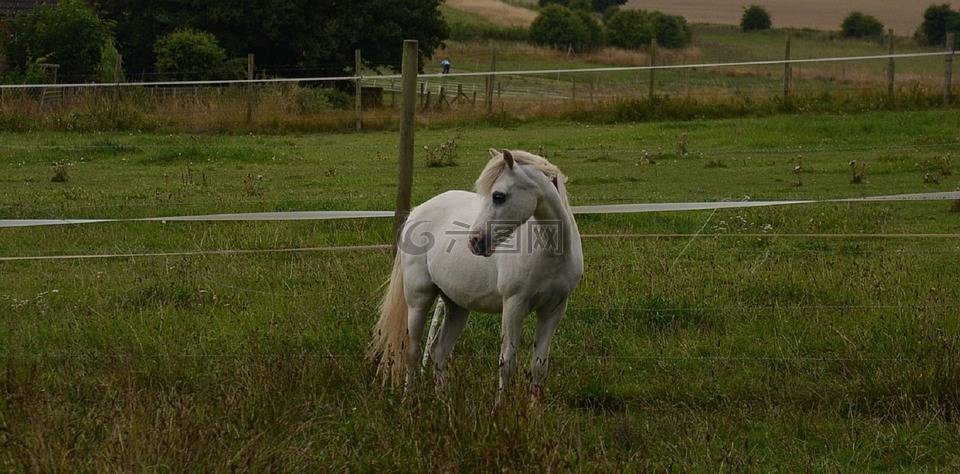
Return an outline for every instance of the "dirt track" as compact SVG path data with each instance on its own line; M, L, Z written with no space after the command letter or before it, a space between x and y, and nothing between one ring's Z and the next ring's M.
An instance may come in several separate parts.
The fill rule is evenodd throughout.
M931 4L941 2L910 0L684 0L674 0L667 2L660 0L628 0L626 7L660 11L682 15L691 23L739 24L744 6L755 3L762 5L770 12L775 27L805 27L824 30L839 30L843 18L852 11L858 10L876 17L888 28L893 28L896 34L902 36L912 35L921 22L924 10ZM499 0L445 0L450 7L484 16L497 23L508 25L529 25L536 16L536 11L506 4Z

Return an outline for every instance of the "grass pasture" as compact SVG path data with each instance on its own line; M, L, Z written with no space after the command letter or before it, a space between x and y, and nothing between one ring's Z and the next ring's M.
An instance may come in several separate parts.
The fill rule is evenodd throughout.
M390 219L323 221L187 223L134 221L0 230L0 471L472 471L567 470L792 471L956 470L960 464L960 322L957 318L960 204L951 201L826 203L746 209L580 216L587 271L554 342L546 399L538 409L527 406L520 377L509 405L493 413L499 318L475 314L455 351L450 402L436 400L427 375L412 398L379 386L363 354L391 257L387 249L277 250L390 243ZM960 120L954 110L825 115L814 114L721 120L605 125L565 122L418 130L414 202L451 188L469 188L486 160L488 148L540 149L568 174L573 205L659 202L822 199L949 191L960 187ZM116 218L269 211L390 209L395 201L395 133L362 134L205 136L143 133L3 133L0 148L0 219L55 218ZM454 139L458 166L426 168L423 149ZM37 256L125 254L110 258L40 260ZM856 185L850 161L866 164ZM247 250L222 255L200 251Z

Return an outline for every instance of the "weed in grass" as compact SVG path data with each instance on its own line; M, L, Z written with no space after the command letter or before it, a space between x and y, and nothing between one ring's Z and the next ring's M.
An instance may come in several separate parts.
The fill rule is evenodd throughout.
M649 150L642 150L639 157L637 158L636 163L637 166L644 165L653 165L657 164L657 161L661 158L662 154L653 152Z
M244 187L245 195L249 197L259 197L264 195L264 189L263 185L264 177L260 175L247 174L244 178Z
M721 168L727 168L727 165L721 159L717 158L718 159L712 159L707 162L704 166L704 167L708 169Z
M68 181L68 175L66 165L60 162L54 163L53 170L54 174L52 178L51 177L51 182L58 183L64 183Z
M457 148L457 141L462 137L458 129L453 137L442 143L436 147L424 146L426 165L429 167L440 167L457 166L458 153Z
M614 156L613 152L612 147L606 144L602 144L599 146L599 150L598 154L594 156L587 159L588 162L616 162L617 160Z
M866 163L860 162L856 160L852 160L848 163L851 169L852 176L851 179L851 184L860 184L864 182L865 178L865 173Z
M676 148L677 154L681 156L685 156L689 154L689 150L688 137L686 133L682 133L677 137L676 144Z
M797 178L796 184L794 185L798 187L803 186L802 173L803 175L803 167L802 162L803 156L798 154L796 161L797 164L794 168L794 172Z
M916 164L917 168L925 172L925 176L937 174L941 176L948 176L952 174L952 170L950 166L950 154L948 153L941 156L936 156ZM929 182L925 177L924 181L925 183Z

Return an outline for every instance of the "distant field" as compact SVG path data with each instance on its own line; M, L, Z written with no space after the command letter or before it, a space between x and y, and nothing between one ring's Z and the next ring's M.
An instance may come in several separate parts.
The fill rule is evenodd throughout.
M755 2L724 0L678 0L671 2L652 0L628 0L626 7L662 11L667 13L683 15L690 23L738 24L744 6L753 3L761 4L770 11L775 27L810 28L824 30L837 30L844 17L852 11L860 11L875 16L888 28L893 28L896 34L902 36L912 35L922 21L922 14L928 5L935 2L923 2L896 0L838 0L810 0L799 2L788 0L766 0ZM453 8L486 17L496 23L511 25L528 25L536 16L536 12L516 5L537 3L525 0L506 3L500 0L447 0L446 4Z
M935 2L892 0L808 0L800 2L789 0L764 0L756 2L748 2L737 0L677 0L670 2L651 0L628 0L626 7L653 10L658 10L668 13L683 15L689 22L702 23L739 24L744 6L754 3L764 6L770 13L775 27L811 28L825 30L840 30L839 26L845 16L853 11L860 11L875 16L888 28L893 28L896 34L902 36L911 36L922 21L922 14L928 5Z
M445 4L452 8L484 17L495 23L512 26L527 26L536 18L537 14L535 11L505 3L499 0L446 0Z

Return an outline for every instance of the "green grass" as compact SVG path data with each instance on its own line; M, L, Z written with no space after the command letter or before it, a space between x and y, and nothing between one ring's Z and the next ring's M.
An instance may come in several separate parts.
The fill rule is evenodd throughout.
M0 471L197 470L368 471L617 470L952 471L960 467L957 421L960 405L957 241L955 237L834 237L830 234L958 234L960 225L948 202L829 203L753 209L580 216L583 234L641 234L622 238L585 239L586 274L554 341L546 402L536 410L527 406L520 379L508 406L493 412L499 317L477 314L456 348L450 402L436 400L427 375L410 400L380 387L363 355L391 258L387 250L0 261ZM470 188L492 147L543 151L568 174L573 204L832 198L952 190L960 186L955 160L960 128L955 112L950 110L614 124L546 122L417 131L414 202L450 188ZM134 133L3 133L0 155L0 218L136 217L254 211L388 209L394 204L396 135L377 132L358 134L231 136ZM183 223L134 222L0 230L0 257L291 248L390 243L390 219L336 221ZM458 136L458 166L431 169L422 150ZM850 184L852 159L867 163L864 183ZM57 163L66 164L66 182L52 182ZM793 169L803 154L802 187ZM924 183L923 174L936 173L940 183ZM533 323L528 320L523 341L531 342Z

